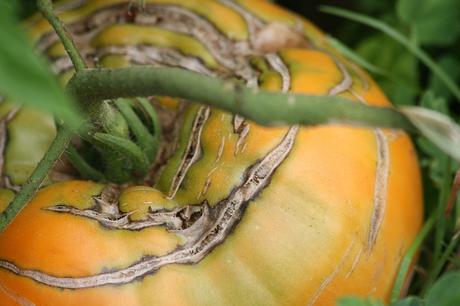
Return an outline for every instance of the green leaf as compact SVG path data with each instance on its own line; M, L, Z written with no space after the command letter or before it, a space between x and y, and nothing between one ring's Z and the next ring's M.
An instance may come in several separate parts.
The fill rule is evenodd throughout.
M388 11L392 6L392 1L372 0L368 0L364 1L357 1L356 3L352 3L356 6L361 10L362 10L370 14L375 14L375 13Z
M452 54L442 57L438 59L438 63L446 72L452 79L458 83L460 80L460 59ZM434 75L430 75L429 83L428 87L438 96L444 97L444 98L448 99L452 97L452 93L449 90L439 78ZM451 49L453 50L456 48L454 47Z
M423 300L418 297L408 297L391 304L391 306L421 306L425 305L423 301Z
M425 154L421 154L421 164L426 170L425 175L430 178L437 188L441 188L446 167L447 157L444 152L426 138L417 136L416 141L419 151ZM428 90L423 95L419 104L423 107L434 110L446 115L449 115L448 101L443 97L437 96L432 90ZM452 164L452 171L456 171L456 164Z
M16 19L17 16L21 5L20 2L16 1L4 1L4 2L0 4L0 8L3 12L0 12L0 16L2 16L2 18L8 18L10 21Z
M427 306L456 306L460 305L460 272L452 272L446 274L437 281L427 294L426 303Z
M434 218L430 217L425 223L423 227L418 234L416 238L411 245L404 256L402 260L395 280L390 299L395 302L399 297L405 281L409 272L410 268L416 254L420 247L422 243L430 232L433 227L434 223ZM411 303L406 305L412 305Z
M423 137L417 137L416 140L417 146L421 152L427 154L421 158L421 163L422 167L426 169L425 178L429 178L437 189L441 188L445 172L446 165L447 161L447 155L443 151L438 148L431 142L427 139Z
M80 125L80 118L77 108L59 85L55 78L50 71L46 62L35 53L22 32L14 22L10 14L12 10L8 5L4 4L8 1L0 1L0 92L8 97L15 102L29 105L41 110L51 112L62 118L68 124L76 128Z
M446 45L453 43L460 35L460 1L456 0L399 0L396 8L399 18L404 22L410 25L415 32L416 38L423 44Z
M78 171L82 178L89 179L98 182L102 182L106 181L104 175L86 161L83 156L81 156L75 147L71 144L67 149L66 154L69 161L76 170Z
M344 297L337 300L337 306L383 306L385 305L381 302L376 300L366 299L365 299L361 297Z
M400 109L419 130L423 136L427 138L442 150L456 160L460 162L460 127L450 118L438 112L419 107L402 107Z
M448 102L445 97L438 96L431 90L427 90L423 95L419 104L423 107L431 109L442 113L446 115L449 115L449 111Z

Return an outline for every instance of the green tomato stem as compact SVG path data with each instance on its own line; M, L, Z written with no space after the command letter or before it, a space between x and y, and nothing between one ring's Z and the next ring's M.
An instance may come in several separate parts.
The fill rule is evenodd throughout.
M86 69L75 74L68 84L68 89L79 101L95 101L122 97L149 96L156 95L178 97L216 107L245 117L263 125L290 125L294 124L313 125L333 123L386 128L399 128L411 131L416 131L414 125L398 110L388 107L369 106L336 96L320 96L300 94L287 94L271 92L254 88L249 88L242 84L236 83L202 75L194 72L176 68L159 68L148 66L112 69Z
M80 71L86 68L86 65L84 60L73 41L70 37L70 34L66 30L64 26L58 17L54 14L53 9L53 5L51 0L37 0L37 4L40 11L52 26L58 35L61 41L73 64L76 71Z
M79 172L82 177L87 178L91 180L98 181L106 181L104 175L92 166L80 155L75 147L70 144L66 152L67 157L70 162L75 169Z
M51 169L59 158L64 152L69 143L73 133L67 126L61 126L58 130L56 136L45 155L34 170L32 174L12 201L2 214L0 216L0 233L10 224L13 219L25 206L32 198L38 190Z

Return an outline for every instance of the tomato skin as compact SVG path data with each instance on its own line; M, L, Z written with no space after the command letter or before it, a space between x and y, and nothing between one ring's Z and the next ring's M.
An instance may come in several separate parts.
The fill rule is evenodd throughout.
M197 265L175 265L166 267L158 273L130 285L78 290L61 290L42 285L4 271L0 272L1 285L40 305L80 305L84 300L90 305L229 305L246 304L301 305L317 291L320 284L330 277L327 288L318 298L318 305L330 305L335 298L343 294L372 294L377 297L387 297L403 252L415 235L419 222L411 207L403 204L414 200L411 195L402 196L397 194L399 187L413 188L413 182L397 172L393 179L400 184L393 187L385 220L378 240L371 253L366 252L363 239L368 222L359 222L367 219L370 210L364 201L358 202L364 188L349 190L347 184L331 186L321 185L317 175L310 175L304 181L316 181L307 194L302 190L302 183L293 188L292 178L286 174L299 166L294 161L274 178L270 189L266 190L257 201L249 206L241 223L232 235ZM101 190L101 186L90 182L73 181L53 185L43 189L26 209L0 237L1 258L21 263L22 267L31 267L62 276L79 276L98 273L105 267L124 267L147 254L160 255L173 249L180 240L160 228L143 230L139 232L109 231L91 220L46 212L43 208L64 202L79 207L91 203L90 198ZM144 187L128 189L122 197L127 205L137 205L158 199L155 190ZM320 142L335 132L320 129L309 133ZM407 139L401 139L395 148L394 161L405 165L405 159L398 158L399 147L410 145ZM357 201L355 205L340 200L340 193L346 193ZM339 174L334 183L344 179L336 170L334 174ZM317 154L321 153L323 145L318 144ZM343 209L343 205L349 205L350 210ZM306 194L310 200L302 199ZM328 188L330 193L322 193Z
M419 230L423 216L420 174L416 153L407 134L397 131L329 125L299 128L291 147L268 180L240 211L241 217L224 239L194 264L171 263L125 284L108 284L77 289L60 288L42 283L8 269L7 262L23 269L38 271L57 278L81 278L125 269L148 257L162 257L184 246L187 239L162 225L135 230L111 228L93 219L72 213L55 212L48 209L63 204L79 211L92 210L96 205L95 199L107 186L95 182L74 180L52 184L42 189L0 237L0 302L5 306L33 303L38 306L57 305L166 305L334 305L336 298L347 295L370 296L387 300L402 257ZM133 186L123 190L114 202L122 214L128 214L131 221L145 220L152 210L170 210L191 205L201 206L206 200L212 210L242 187L250 172L286 139L288 127L267 128L248 121L249 130L240 147L241 131L235 132L234 116L211 108L199 135L201 154L190 166L176 190L172 187L184 162L183 156L194 134L197 115L205 113L199 104L186 107L178 134L177 147L160 174L154 187ZM266 1L236 1L245 9L265 21L282 22L292 26L301 23L303 32L317 48L284 48L277 53L289 70L291 92L325 95L343 81L344 75L337 61L342 62L352 73L352 87L339 95L373 105L388 106L388 101L375 83L362 71L350 64L327 45L321 32L308 22ZM101 48L116 41L119 45L134 45L152 39L164 39L150 43L180 50L202 59L210 70L219 64L203 47L179 34L153 29L160 38L152 38L149 26L132 32L133 25L120 24L100 33L89 44ZM217 1L151 0L147 4L173 4L201 14L230 39L245 41L250 34L242 15ZM257 57L260 86L269 90L281 90L284 79L280 72ZM95 0L83 9L61 14L68 23L82 18L92 10L123 2L119 0ZM127 56L111 54L101 59L101 65L122 66L130 64ZM39 39L49 28L45 21L37 21L31 35ZM0 211L12 196L10 191L2 190L0 194ZM175 111L178 101L164 98L161 104ZM47 52L57 56L63 51L56 45Z

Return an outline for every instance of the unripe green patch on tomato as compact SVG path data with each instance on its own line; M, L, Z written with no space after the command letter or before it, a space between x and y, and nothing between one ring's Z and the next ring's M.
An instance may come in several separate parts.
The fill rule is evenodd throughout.
M18 185L22 185L30 175L37 164L41 159L47 150L55 135L55 124L52 116L32 109L23 107L15 116L8 125L8 143L5 152L5 159L4 174L8 176L13 184Z
M188 36L157 28L151 27L145 27L137 25L114 25L107 28L96 36L91 43L95 48L100 48L119 45L126 46L142 44L151 45L166 48L172 48L180 50L182 53L200 58L211 68L215 68L217 64L214 58L209 53L206 48L194 39Z

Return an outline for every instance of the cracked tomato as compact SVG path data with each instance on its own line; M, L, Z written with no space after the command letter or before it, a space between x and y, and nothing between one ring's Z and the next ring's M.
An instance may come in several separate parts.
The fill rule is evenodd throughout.
M24 305L52 306L57 305L157 305L166 306L199 305L334 305L336 298L346 295L372 296L384 300L388 298L402 257L415 237L422 220L421 182L416 153L408 136L400 131L334 125L311 127L262 127L242 117L204 106L164 97L150 97L160 117L163 133L159 151L143 185L118 185L79 180L71 170L67 175L51 176L48 183L0 236L0 302L1 306ZM234 77L264 89L323 95L338 95L373 105L390 106L388 100L369 76L330 47L321 32L306 20L267 1L255 0L145 0L145 9L134 11L125 0L93 0L89 1L63 1L60 15L90 65L112 67L143 64L180 67L216 77ZM2 125L2 190L0 194L0 209L6 206L31 166L26 163L24 169L13 164L19 160L36 163L37 159L17 159L32 153L43 155L44 148L31 149L29 136L35 132L19 121L27 110L21 109L15 118L6 119L4 110ZM30 21L31 35L39 49L50 57L54 70L66 81L73 72L71 63L47 22L37 17ZM54 127L45 121L35 120L41 127L42 147L54 134Z

